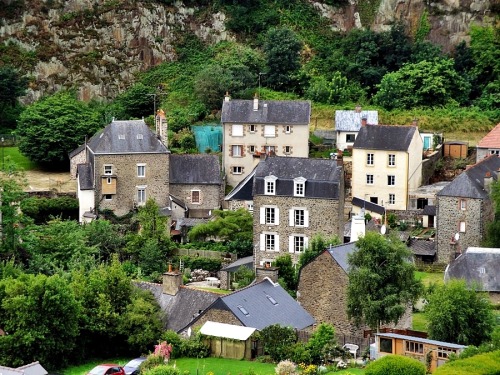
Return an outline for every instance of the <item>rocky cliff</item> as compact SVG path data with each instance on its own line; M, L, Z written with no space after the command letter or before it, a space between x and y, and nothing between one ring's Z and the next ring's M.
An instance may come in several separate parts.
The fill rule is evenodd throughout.
M184 6L180 1L169 6L154 1L110 0L0 0L0 12L1 22L0 31L1 53L9 56L11 63L20 67L31 75L32 79L26 101L31 102L47 92L52 92L63 87L76 87L82 99L88 100L94 97L112 98L128 86L136 73L147 69L161 62L176 59L177 53L173 45L189 31L208 43L213 43L234 38L224 27L225 14L212 12L208 9ZM489 0L439 0L435 3L425 0L351 0L346 6L340 9L327 6L319 2L311 2L323 16L330 20L331 27L336 30L345 31L355 28L370 27L375 30L386 30L395 20L401 20L410 26L409 30L415 31L425 9L431 27L429 36L432 41L440 44L449 52L454 44L466 39L471 23L484 24L492 23L494 18L490 13L491 5Z

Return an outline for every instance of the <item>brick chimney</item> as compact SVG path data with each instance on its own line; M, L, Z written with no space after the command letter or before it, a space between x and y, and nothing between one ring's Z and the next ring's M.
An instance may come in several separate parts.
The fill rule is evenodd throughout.
M176 271L172 271L172 266L170 263L168 271L163 274L163 293L174 296L178 293L179 289L182 284L182 274Z
M168 146L168 125L165 113L162 109L159 109L156 114L155 120L156 134L157 136L160 140L165 146Z
M258 110L259 104L259 99L257 93L255 93L253 101L253 110L256 111Z
M270 266L264 266L257 266L256 269L256 281L258 282L262 280L267 277L272 281L276 283L278 280L278 274L279 268Z

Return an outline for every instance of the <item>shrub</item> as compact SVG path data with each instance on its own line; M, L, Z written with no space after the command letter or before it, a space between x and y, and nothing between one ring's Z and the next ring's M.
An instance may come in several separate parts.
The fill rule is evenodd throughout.
M171 344L172 347L171 356L172 359L181 357L180 356L181 352L182 339L181 338L175 331L171 330L168 330L163 333L161 339L166 341Z
M148 375L180 375L181 373L179 369L177 368L163 363L163 364L159 365L148 370L143 372L141 369L141 374Z
M41 224L47 222L52 217L60 217L63 219L78 219L78 212L79 204L77 199L71 197L45 198L31 197L23 200L20 205L23 214L32 218L36 224Z
M284 360L284 361L279 362L275 369L275 373L278 375L295 375L297 374L295 362L294 364L293 362L288 360Z
M500 350L492 352L478 355L461 360L461 359L446 363L434 371L433 375L468 375L472 374L477 375L491 375L500 373Z
M196 334L195 336L189 339L182 340L181 349L181 355L179 355L183 357L198 358L204 358L209 356L210 352L210 348L203 342L201 334Z
M164 359L162 356L158 355L150 354L145 361L141 363L140 368L141 375L156 367L165 364Z
M366 368L365 375L426 375L426 370L425 365L418 361L418 360L407 357L396 355L387 355L369 364Z

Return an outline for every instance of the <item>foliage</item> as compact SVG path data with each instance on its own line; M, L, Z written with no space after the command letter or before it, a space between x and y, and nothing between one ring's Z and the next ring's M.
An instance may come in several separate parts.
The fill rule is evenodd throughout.
M212 272L216 272L220 270L222 263L222 259L218 258L193 257L183 256L182 259L185 268L188 268L192 270L197 269L201 269Z
M438 375L467 375L472 374L483 375L496 374L500 372L500 350L496 350L496 351L475 356L466 359L453 361L444 364L436 369L433 374Z
M2 133L5 133L7 129L15 129L17 120L22 110L22 106L18 103L18 98L25 93L28 81L27 78L22 76L17 70L10 66L0 66L0 128Z
M165 341L169 343L170 343L172 349L170 353L170 357L173 359L181 357L181 344L183 339L176 332L172 330L168 330L163 332L161 336L161 340Z
M115 101L112 109L115 115L118 119L127 120L133 118L137 118L146 117L153 114L154 108L154 102L156 93L155 89L147 86L139 82L130 87L128 90L118 96Z
M334 327L330 324L326 323L320 323L316 330L313 333L306 346L310 354L312 363L326 363L325 359L331 359L327 353L337 346L337 342L335 336L335 331Z
M278 375L296 375L298 374L296 366L296 364L289 360L283 360L278 363L275 369L275 373Z
M292 259L290 254L286 254L277 257L274 262L275 267L279 268L278 275L279 278L282 279L285 285L285 289L290 293L296 291L298 282L296 273L295 268L293 264Z
M20 207L23 214L32 218L36 224L40 224L44 223L52 217L59 217L62 219L78 218L78 212L79 204L77 199L70 197L64 196L62 197L46 198L32 197L24 199L21 203Z
M333 238L326 239L321 235L317 233L311 240L307 249L300 255L298 265L299 263L299 269L308 263L329 246L334 246L340 244L340 241L337 236L331 237Z
M83 228L86 238L86 245L90 247L94 247L98 249L98 259L101 261L109 261L113 254L122 255L125 244L125 232L128 227L117 224L113 224L109 221L104 219L98 219L84 224Z
M255 279L255 274L252 269L249 268L245 266L240 266L236 272L234 274L234 281L238 283L239 284L239 288L242 288L247 286L251 284Z
M420 42L424 41L427 37L431 29L431 27L430 23L428 19L428 11L424 10L419 20L419 21L415 36L415 40L416 42Z
M191 336L190 338L182 340L181 347L181 357L202 358L207 358L210 354L210 347L205 343L201 334L197 333L197 334Z
M431 339L467 345L478 345L489 339L493 330L494 323L490 303L487 297L483 294L478 292L475 287L469 288L463 280L451 280L447 284L435 287L432 293L427 297L428 303L424 311L429 322L428 327L428 334Z
M181 371L176 367L170 365L162 364L144 372L145 375L181 375Z
M368 364L365 371L366 375L426 375L426 369L424 364L415 359L404 356L396 355L387 355Z
M170 358L170 355L172 351L172 346L165 341L163 341L156 345L155 346L154 354L163 358L166 363Z
M495 248L500 247L500 191L500 182L494 181L491 185L490 197L493 203L495 214L493 221L487 224L486 230L486 234L484 242L484 245L488 247Z
M350 269L348 276L349 280L347 295L347 302L348 316L353 319L358 325L364 322L373 329L377 329L383 324L391 322L396 323L404 314L408 306L416 301L422 290L421 282L415 279L414 275L415 267L410 261L411 253L406 246L397 238L386 238L374 232L368 232L365 236L359 239L356 244L357 251L347 257Z
M18 124L17 131L20 138L19 143L19 150L33 161L43 163L59 163L68 161L68 153L84 142L86 137L93 135L98 128L102 125L97 112L93 111L87 104L77 100L71 92L60 92L51 96L44 98L28 107L21 115Z
M295 331L292 327L284 327L277 324L276 324L265 327L260 333L264 351L264 353L268 354L276 363L289 358L291 349L297 340L297 335Z

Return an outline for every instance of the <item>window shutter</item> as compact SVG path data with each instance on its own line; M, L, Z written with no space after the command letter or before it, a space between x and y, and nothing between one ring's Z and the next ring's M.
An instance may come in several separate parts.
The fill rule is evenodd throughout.
M280 220L279 219L279 208L276 208L275 211L275 224L278 225L279 225Z
M308 249L308 237L304 237L304 251Z
M294 226L294 211L295 210L291 209L289 211L289 226Z
M289 252L292 253L294 252L294 236L289 236Z
M265 249L265 236L262 232L260 235L260 251L264 251Z
M304 210L304 227L309 227L309 214L308 210Z
M265 224L265 209L264 207L260 207L260 224Z
M279 246L280 244L279 239L279 235L276 234L275 237L275 251L278 252L280 251L280 246Z

